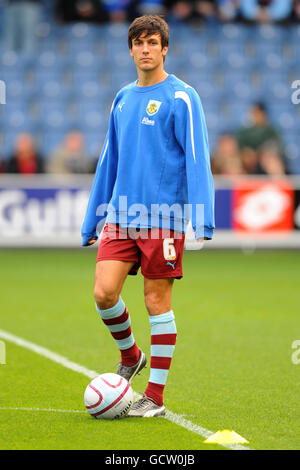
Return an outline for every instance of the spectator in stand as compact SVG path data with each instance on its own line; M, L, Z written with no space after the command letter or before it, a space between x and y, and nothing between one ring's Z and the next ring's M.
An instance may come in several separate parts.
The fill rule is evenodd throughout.
M275 172L281 174L285 174L284 153L284 146L279 131L269 123L267 112L263 103L254 103L250 111L250 125L239 130L236 137L241 154L242 162L246 172L250 174L272 174Z
M19 52L19 51L27 54L31 54L35 52L37 43L36 30L38 24L39 24L42 12L43 4L42 6L43 0L7 0L7 1L4 7L3 37L5 50L13 50Z
M102 0L103 6L106 11L109 18L109 21L115 23L121 23L127 21L128 17L128 12L131 6L132 0Z
M47 170L49 173L62 174L75 174L90 173L94 171L95 167L95 162L88 156L83 137L79 131L74 130L67 134L61 146L54 150L53 154L49 156L48 161Z
M147 14L157 14L161 15L161 14L165 13L164 3L163 0L140 0L137 4L137 15L135 16L142 15L140 16Z
M221 22L231 22L236 20L237 19L239 14L240 0L217 0L217 7L218 17Z
M196 0L194 3L194 15L195 19L198 19L208 24L214 24L216 21L216 15L217 13L216 8L216 4L215 0Z
M294 0L293 3L293 9L291 17L291 20L295 22L299 22L300 20L300 0Z
M15 145L15 149L14 153L7 163L6 168L7 173L30 174L44 173L44 167L43 160L37 151L35 147L34 141L31 135L26 133L22 133L17 137Z
M100 0L56 0L56 13L57 19L63 22L76 22L80 21L92 23L94 22L97 23L108 21L108 16Z
M177 0L179 1L166 0L165 4L169 11L168 19L172 22L182 22L201 21L214 24L216 21L216 0Z
M0 154L0 174L4 173L5 170L4 167L3 161Z
M292 10L292 0L240 0L240 11L243 18L251 22L265 23L280 22L284 21L290 17Z
M169 1L167 0L166 3L167 8L169 11L168 18L168 22L179 23L183 22L187 22L191 20L193 11L193 5L191 1L180 0L173 2L174 1Z
M223 134L218 141L212 162L212 170L213 174L225 175L228 176L239 175L244 173L240 154L236 139L232 134Z
M272 149L268 144L266 148L262 148L259 153L259 165L260 173L266 175L285 175L286 171L283 161L278 153L277 148Z

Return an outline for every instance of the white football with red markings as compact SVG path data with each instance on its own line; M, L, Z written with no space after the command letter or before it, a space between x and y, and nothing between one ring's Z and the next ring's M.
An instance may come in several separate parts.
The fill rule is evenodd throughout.
M128 381L119 375L112 373L106 373L98 376L89 383L84 394L84 402L88 412L97 419L118 419L126 416L133 402L133 391Z

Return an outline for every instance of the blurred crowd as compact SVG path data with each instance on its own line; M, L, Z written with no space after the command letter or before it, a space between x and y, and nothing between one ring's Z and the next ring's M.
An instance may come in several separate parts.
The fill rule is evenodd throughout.
M271 22L296 21L300 19L300 0L100 0L58 0L56 8L57 17L64 21L84 20L85 21L122 21L131 20L135 17L147 13L151 13L166 14L169 21L189 21L198 20L208 22L222 22L233 21L256 22Z
M136 17L146 13L163 14L169 22L203 22L209 24L228 22L261 23L277 23L282 24L300 21L300 0L52 0L0 0L0 6L4 12L4 39L7 45L11 45L17 32L19 37L23 36L21 43L25 50L33 46L33 32L38 24L45 15L51 15L53 20L61 24L80 21L98 23L131 21Z
M77 174L94 173L96 165L96 159L88 155L85 144L84 137L81 132L74 130L66 135L62 143L54 150L52 154L46 156L41 154L33 136L28 133L22 133L18 135L15 142L13 154L6 160L2 160L0 155L0 173L35 174L45 173L54 174Z
M284 145L280 133L269 121L266 108L263 103L254 103L250 109L249 124L233 133L229 132L221 135L213 152L212 159L212 170L214 174L231 176L238 175L250 175L254 174L269 175L283 175L287 173L285 158Z
M211 161L213 174L228 176L243 175L283 175L287 173L285 162L284 145L277 129L272 126L268 119L267 112L263 103L254 103L250 111L250 124L234 132L226 133L220 136L215 149L212 149ZM20 134L16 140L13 154L9 159L4 161L0 159L0 173L35 174L39 173L66 174L73 174L94 173L98 159L89 155L86 149L84 138L80 131L74 130L67 134L60 146L49 155L41 155L35 143L32 135L25 133Z
M35 51L35 27L41 20L43 9L47 5L57 22L64 23L77 21L94 22L123 22L145 13L160 13L165 14L169 22L187 22L197 20L209 23L234 21L253 22L283 22L300 20L300 0L138 0L58 0L51 2L47 0L0 0L0 8L3 8L3 40L4 50L21 50L29 53ZM236 131L223 134L219 139L212 155L212 165L213 173L222 175L263 174L277 175L286 173L284 146L278 130L274 128L268 119L267 111L262 103L256 103L251 108L249 125ZM41 155L33 136L27 133L20 134L15 142L13 155L4 161L0 156L0 173L17 173L24 174L47 173L91 173L95 171L96 157L88 155L83 134L76 130L67 134L60 146L54 150L53 155Z

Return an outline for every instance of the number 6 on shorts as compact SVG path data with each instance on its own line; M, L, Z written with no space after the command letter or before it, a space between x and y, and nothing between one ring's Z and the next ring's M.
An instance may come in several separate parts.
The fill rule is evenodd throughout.
M174 238L167 238L163 240L163 252L165 260L169 261L172 260L176 259L176 251L174 245Z

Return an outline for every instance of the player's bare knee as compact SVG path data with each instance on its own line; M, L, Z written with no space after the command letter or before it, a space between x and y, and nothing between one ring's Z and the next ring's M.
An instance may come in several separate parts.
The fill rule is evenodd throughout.
M99 308L104 310L112 307L116 304L118 300L119 294L112 290L103 288L102 286L98 286L96 285L94 289L94 296L96 303L98 307Z
M163 307L162 306L162 298L159 292L157 291L148 291L144 293L145 297L145 305L150 315L161 313L164 313L160 311Z

